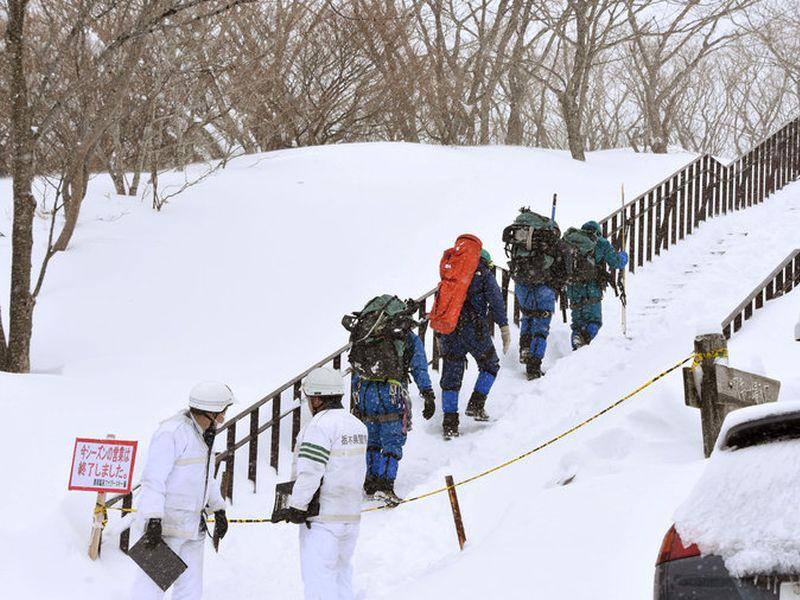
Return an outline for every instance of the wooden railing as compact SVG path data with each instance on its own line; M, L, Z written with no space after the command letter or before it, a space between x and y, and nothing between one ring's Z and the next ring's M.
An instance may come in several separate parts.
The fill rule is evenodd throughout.
M800 117L788 123L754 148L728 165L724 165L709 155L701 156L652 188L632 200L600 222L604 236L609 237L616 247L620 249L623 229L630 261L628 268L632 272L693 232L704 221L713 217L759 204L767 197L800 177Z
M722 329L724 336L728 339L736 332L740 330L744 322L752 317L754 311L763 308L765 302L780 297L800 285L800 249L794 249L785 260L740 303L722 323Z
M728 165L724 165L709 155L701 156L655 186L627 203L599 222L604 235L609 238L617 249L621 249L623 230L629 257L629 271L633 272L692 233L706 219L761 203L766 197L800 177L800 117L789 123L748 152ZM292 450L301 425L301 381L313 368L328 365L340 370L343 357L349 350L349 344L341 347L236 415L219 428L218 435L225 435L226 449L216 456L216 467L225 466L221 484L223 496L233 501L236 452L246 446L248 463L247 476L256 490L259 465L260 436L270 429L270 466L278 472L280 457L281 423L291 415L291 446ZM438 371L441 358L434 335L427 336L428 302L435 293L434 288L419 298L419 332L434 370ZM497 266L495 270L508 309L513 291L509 271ZM513 301L513 322L519 324L520 308L514 296ZM240 423L248 428L245 436L237 440ZM269 411L270 418L262 423L262 408ZM122 500L130 506L130 495ZM799 272L795 264L793 274Z

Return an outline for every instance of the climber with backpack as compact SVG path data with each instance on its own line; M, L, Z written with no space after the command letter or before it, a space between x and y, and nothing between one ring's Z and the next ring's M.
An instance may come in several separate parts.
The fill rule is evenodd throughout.
M605 286L614 279L607 269L624 269L629 258L625 251L615 251L610 242L603 236L600 225L594 221L588 221L579 229L571 228L566 231L563 239L572 251L572 271L567 289L567 294L571 311L571 341L573 350L588 344L594 339L602 326L602 299Z
M350 333L351 350L348 357L352 370L351 387L353 412L367 425L368 435L366 456L367 468L364 490L366 497L380 499L392 506L402 501L393 489L408 432L411 427L411 401L408 390L410 372L425 403L423 417L430 420L435 411L435 397L429 375L427 359L422 341L411 329L419 324L413 319L418 304L412 300L403 301L389 294L372 298L362 310L343 317L342 324Z
M443 417L443 437L448 440L459 435L458 399L466 364L466 355L471 354L478 366L479 375L464 413L478 421L487 421L489 417L485 410L486 399L499 370L499 359L493 343L489 326L489 311L500 328L504 355L510 346L510 334L503 297L492 270L491 256L483 247L479 238L465 233L457 239L454 247L446 250L440 263L441 279L430 315L430 326L438 333L443 365L441 380Z
M528 208L521 208L514 222L503 230L503 237L511 276L515 284L515 293L522 315L520 326L519 352L520 362L526 366L526 375L529 380L536 379L542 376L541 364L546 351L551 319L555 309L556 297L565 285L570 272L570 250L561 239L560 229L554 220L535 213Z

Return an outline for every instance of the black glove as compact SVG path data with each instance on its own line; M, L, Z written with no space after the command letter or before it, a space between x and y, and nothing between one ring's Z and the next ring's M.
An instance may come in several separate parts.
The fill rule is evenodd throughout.
M308 510L301 510L294 507L290 507L286 519L287 522L298 524L302 524L305 523L308 517Z
M423 414L423 418L427 420L431 419L435 412L435 395L432 389L422 390L421 395L424 400Z
M220 540L224 538L227 532L228 528L228 522L225 509L214 512L215 524L214 533L214 537Z
M162 530L161 519L157 518L150 518L147 523L143 538L146 547L153 550L162 540Z

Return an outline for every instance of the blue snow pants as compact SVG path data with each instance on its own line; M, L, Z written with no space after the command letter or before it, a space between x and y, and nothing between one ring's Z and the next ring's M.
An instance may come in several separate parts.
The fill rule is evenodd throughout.
M487 397L499 370L499 360L486 322L478 319L465 319L460 321L454 332L440 337L443 365L441 380L443 413L458 413L458 397L466 364L466 355L470 354L478 364L479 374L474 390Z
M520 332L520 339L530 339L529 346L529 356L541 360L545 354L552 316L555 310L556 291L544 284L537 284L530 286L515 282L515 293L522 314Z
M403 386L388 382L363 380L353 374L352 385L354 399L368 431L368 437L366 459L368 476L385 478L394 481L397 475L399 463L403 455L403 447L407 439L406 416L408 392Z

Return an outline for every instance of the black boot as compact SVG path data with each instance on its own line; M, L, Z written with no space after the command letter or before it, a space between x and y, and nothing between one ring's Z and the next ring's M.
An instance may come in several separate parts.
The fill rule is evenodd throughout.
M402 499L394 493L394 481L384 477L378 478L378 488L373 495L375 499L385 502L387 506L396 506L402 503Z
M525 364L527 360L530 355L530 348L532 337L530 334L524 334L520 336L519 343L519 357L520 363Z
M474 391L471 396L465 412L466 416L472 417L477 421L489 421L489 415L485 412L484 407L486 400L486 396L478 391Z
M443 436L445 440L448 440L459 436L459 413L444 413L443 422Z
M379 478L373 475L368 474L365 479L364 486L364 493L368 498L372 498L376 491L378 491L380 485L379 482Z
M528 380L532 380L537 379L543 376L544 374L541 369L541 359L535 358L530 358L526 363L526 375Z

